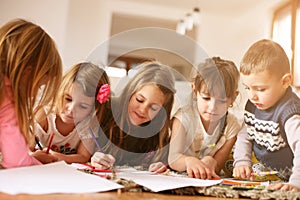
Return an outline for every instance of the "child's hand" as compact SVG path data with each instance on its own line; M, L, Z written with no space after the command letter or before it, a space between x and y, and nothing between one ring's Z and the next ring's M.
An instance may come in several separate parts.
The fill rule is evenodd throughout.
M249 166L238 166L234 168L233 171L233 176L234 178L243 179L250 179L254 177L251 176L252 170L253 169Z
M215 170L217 166L217 161L211 156L206 156L202 158L201 161L212 170Z
M209 168L212 173L213 171L212 178L219 178L217 179L221 178L215 173L217 166L217 161L211 156L206 156L202 158L201 161ZM211 179L210 177L209 179Z
M193 157L189 157L187 158L186 159L186 163L188 176L193 178L208 179L217 178L219 177L211 167L209 167L203 162L197 158Z
M109 154L105 154L101 152L95 152L93 156L91 158L91 163L95 168L102 169L107 169L111 167L112 167L115 162L115 158L111 155Z
M291 185L287 183L273 183L275 184L270 184L267 188L267 189L274 190L289 191L291 191L300 192L300 188L293 185Z
M167 167L164 163L160 162L155 162L157 163L152 163L149 167L149 169L148 169L150 172L161 173L165 172L168 168Z
M31 153L31 155L41 162L41 163L45 164L58 161L58 158L50 154L48 154L47 155L46 150L38 150L36 151Z

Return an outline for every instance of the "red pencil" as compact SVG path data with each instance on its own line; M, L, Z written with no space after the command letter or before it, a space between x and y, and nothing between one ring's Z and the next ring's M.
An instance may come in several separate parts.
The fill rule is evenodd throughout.
M85 163L80 163L83 165L91 169L95 169L95 167L89 164Z
M93 166L86 163L80 163L85 166L86 166L91 169L92 172L101 172L112 173L112 170L108 169L97 169Z
M50 138L47 149L46 153L48 154L50 150L52 142L54 137L54 133L52 133L50 137Z
M108 169L104 170L106 169L92 169L92 172L99 172L108 173L112 173L112 170Z
M262 185L262 182L248 181L237 180L223 179L222 183L228 185L236 185L251 186L257 186Z

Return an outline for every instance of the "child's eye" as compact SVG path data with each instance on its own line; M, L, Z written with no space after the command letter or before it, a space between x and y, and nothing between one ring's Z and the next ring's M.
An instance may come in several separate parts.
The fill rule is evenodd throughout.
M244 86L245 90L249 90L250 88L246 86L245 87Z
M218 100L219 104L226 104L228 102L225 100L219 100L219 102Z
M80 105L80 108L85 109L87 109L87 106L83 105Z
M140 103L144 102L143 101L143 99L136 98L136 101Z
M69 97L65 97L65 100L69 102L73 101L71 100L73 99Z
M149 108L154 111L158 111L161 107L162 106L154 105Z
M265 88L257 88L257 91L262 92L266 90Z
M211 97L203 96L202 95L202 99L206 101L210 101L211 99Z

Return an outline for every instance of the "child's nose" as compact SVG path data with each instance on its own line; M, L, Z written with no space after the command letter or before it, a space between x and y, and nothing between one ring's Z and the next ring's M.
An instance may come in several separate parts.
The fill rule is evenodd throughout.
M216 101L215 100L211 100L209 104L209 108L212 110L216 107Z
M255 91L250 91L249 94L249 98L252 100L257 100L257 95Z
M148 111L147 106L146 104L141 104L140 107L140 112L144 114L147 113L147 109Z
M67 105L67 109L69 112L73 112L73 111L75 107L76 106L72 103L70 103Z
M149 106L145 103L141 104L140 103L139 109L139 113L144 116L148 116L149 114Z

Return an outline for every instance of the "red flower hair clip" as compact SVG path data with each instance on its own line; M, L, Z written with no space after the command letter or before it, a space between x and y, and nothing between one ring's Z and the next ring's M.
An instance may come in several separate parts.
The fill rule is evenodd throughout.
M107 102L109 98L110 94L110 88L109 84L103 84L100 88L97 95L97 101L101 104Z

